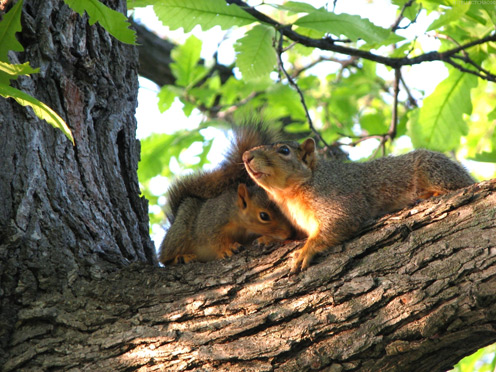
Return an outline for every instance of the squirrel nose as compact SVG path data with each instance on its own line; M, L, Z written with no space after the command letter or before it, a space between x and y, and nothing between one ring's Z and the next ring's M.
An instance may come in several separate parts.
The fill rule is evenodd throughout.
M243 154L242 158L243 162L248 163L252 162L250 161L255 157L249 152L251 151L245 151Z

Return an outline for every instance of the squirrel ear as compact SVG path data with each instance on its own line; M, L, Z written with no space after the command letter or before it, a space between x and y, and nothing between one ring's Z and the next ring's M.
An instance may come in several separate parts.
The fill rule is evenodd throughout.
M317 161L316 146L315 142L313 138L307 138L300 146L301 151L302 149L302 161L306 164L311 168L313 169Z
M245 209L247 206L247 202L249 199L249 194L246 186L244 183L240 183L238 186L238 196L237 200L239 208L241 209Z

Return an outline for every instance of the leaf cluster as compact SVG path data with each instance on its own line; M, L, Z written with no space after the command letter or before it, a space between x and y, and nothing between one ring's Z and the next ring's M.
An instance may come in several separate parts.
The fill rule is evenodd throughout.
M454 48L494 35L495 15L488 6L474 2L455 2L443 5L434 0L411 1L397 0L393 2L398 7L398 18L391 28L382 27L361 16L335 12L326 8L317 8L305 2L289 1L282 3L264 2L263 11L237 0L216 0L146 1L131 2L133 6L153 5L157 17L172 30L181 28L188 34L198 24L203 32L217 26L229 33L232 29L242 30L234 45L236 56L232 77L223 83L215 70L200 64L201 32L192 33L185 43L178 45L172 56L174 61L171 68L177 83L160 88L159 105L161 112L169 109L176 98L183 104L185 114L190 115L195 108L203 112L207 120L221 118L238 121L252 112L283 124L287 132L304 136L313 132L322 141L322 145L334 144L358 146L370 139L386 153L397 151L395 139L407 136L413 146L448 152L459 151L462 143L473 134L470 118L475 116L472 101L473 90L492 78L494 69L493 42L482 42L455 52ZM406 82L410 65L427 62L436 59L449 61L447 78L426 98L421 91L411 91ZM439 51L426 53L418 40L419 36L402 32L421 15L435 13L439 15L427 28L440 42ZM396 85L402 85L399 100L394 101L394 82L376 60L382 58L384 65L401 69ZM471 152L473 158L496 161L495 140L492 136L485 144L484 156ZM331 52L333 44L351 51L348 60L340 53ZM328 41L332 46L325 50L313 47L314 41ZM491 130L490 121L485 129L477 132L486 138ZM462 68L453 67L452 60L457 60ZM288 80L296 80L297 90ZM486 79L476 74L485 72Z

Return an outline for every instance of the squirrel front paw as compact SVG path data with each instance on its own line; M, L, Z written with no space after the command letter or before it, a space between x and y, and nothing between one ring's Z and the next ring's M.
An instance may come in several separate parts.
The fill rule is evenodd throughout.
M253 244L257 247L261 247L269 245L274 243L278 241L277 240L268 236L261 236L254 240Z
M300 249L300 250L296 252L296 256L291 267L290 273L292 274L296 274L304 270L309 267L313 255L310 254L302 249Z
M244 246L237 242L234 242L227 247L223 247L225 248L219 253L219 257L222 258L226 258L230 257L234 254L238 253L244 250L245 248Z
M173 265L178 264L183 264L191 262L196 260L197 258L198 257L194 254L180 254L182 255L178 255L173 259L172 263Z

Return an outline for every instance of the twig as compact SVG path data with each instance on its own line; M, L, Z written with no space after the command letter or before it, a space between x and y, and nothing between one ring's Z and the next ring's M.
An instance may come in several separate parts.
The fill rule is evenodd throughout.
M484 73L488 80L491 80L491 72L485 69L481 66L479 65L468 56L469 55L465 53L463 53L467 55L461 56L456 55L451 58L454 59L458 59L464 62L473 66L483 73Z
M398 120L398 103L399 87L401 76L401 72L400 68L395 68L395 77L393 85L394 94L393 95L393 109L391 122L390 127L387 133L383 135L377 148L371 157L375 158L379 150L382 148L383 157L386 153L385 145L388 140L392 141L396 137Z
M457 69L462 72L468 73L489 81L496 82L496 76L492 74L485 74L487 73L482 74L478 72L464 67L453 60L454 57L445 60L445 62L451 65Z
M391 27L392 32L396 31L399 27L399 24L404 17L403 16L404 13L406 9L412 5L415 0L409 0L408 2L404 4L402 8L398 17Z
M393 110L391 124L387 136L389 140L393 140L396 137L398 120L398 102L399 88L401 77L401 72L400 68L395 68L395 78L393 86L394 93L393 100L394 98L393 105Z
M411 93L410 89L409 88L404 80L403 76L401 74L400 79L400 80L408 96L408 101L412 106L417 107L418 107L417 101L416 100Z
M279 38L277 46L277 57L279 69L282 71L288 82L297 92L299 96L309 124L310 128L317 138L320 141L324 144L325 148L329 147L325 140L324 140L320 134L315 128L306 104L303 93L293 79L288 73L284 67L282 59L283 45L283 41L284 37L282 32L279 32Z
M358 57L349 57L351 58L345 60L341 60L336 58L320 56L319 58L305 66L302 67L294 70L292 76L294 77L299 76L302 72L311 68L318 64L318 63L326 61L333 62L340 64L342 69L354 64L356 62L357 58Z
M222 117L222 115L225 115L233 112L238 108L246 104L251 100L256 97L263 93L261 92L253 92L246 97L238 102L229 104L230 105L219 105L213 106L206 110L204 111L207 111L212 114L213 114L218 117ZM220 115L219 113L224 110L224 114Z
M453 64L450 58L458 53L471 47L493 41L496 41L496 32L486 37L472 41L455 48L442 52L433 51L411 58L407 57L399 58L393 58L381 56L367 51L335 44L334 41L326 39L314 39L299 34L291 29L291 25L285 26L253 8L241 0L224 0L230 4L235 4L260 21L267 24L271 25L280 31L288 39L306 46L362 58L380 63L393 68L398 68L403 66L420 64L424 62L441 61ZM496 80L496 75L491 74L486 77L479 76L492 81ZM469 70L465 72L474 73L473 71Z

